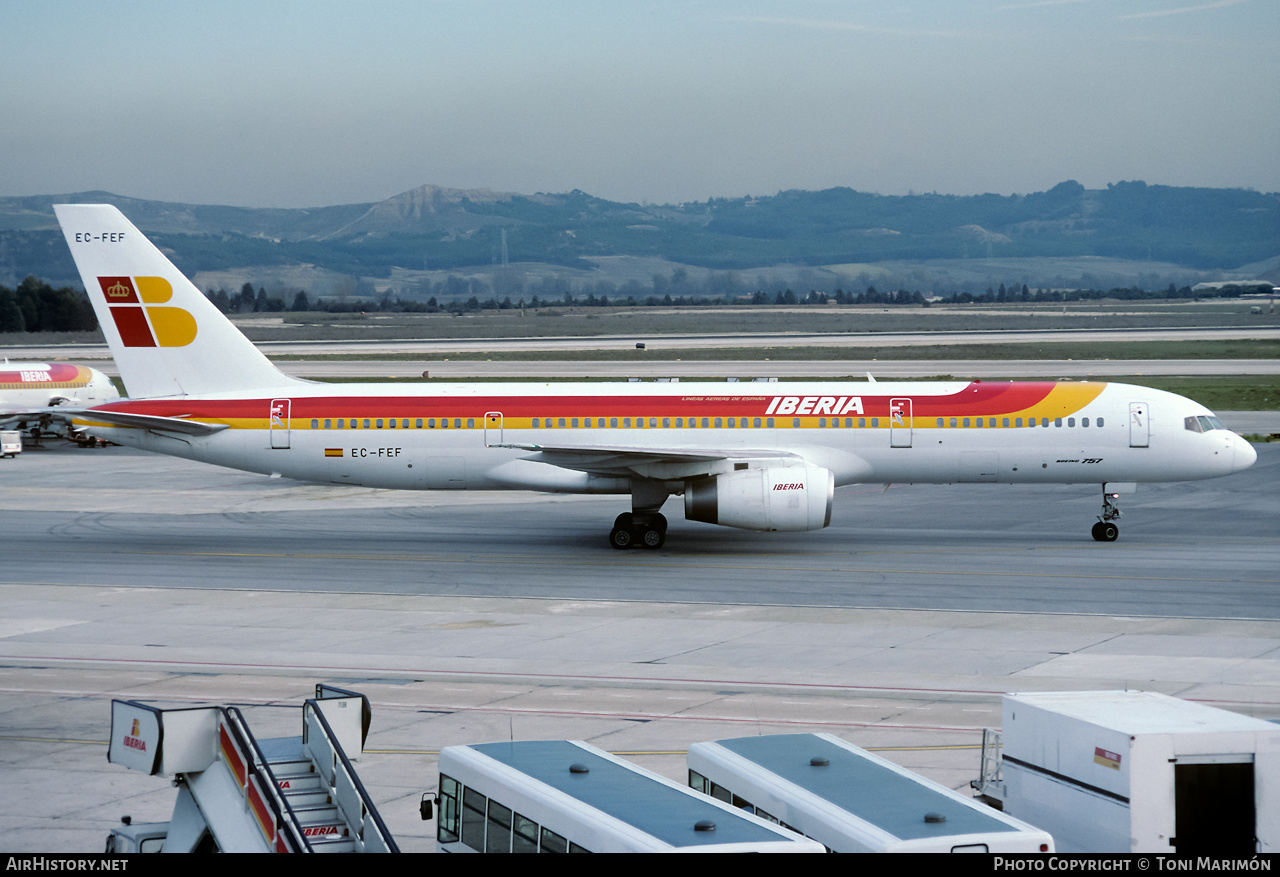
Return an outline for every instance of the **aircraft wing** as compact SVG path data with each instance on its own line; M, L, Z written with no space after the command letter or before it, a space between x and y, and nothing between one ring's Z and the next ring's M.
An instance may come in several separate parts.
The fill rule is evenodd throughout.
M0 426L26 420L33 421L49 415L57 416L63 413L66 409L51 407L41 407L37 408L8 405L0 405Z
M761 459L804 461L798 454L772 449L735 448L731 449L629 447L625 446L559 445L508 443L492 446L532 451L534 455L526 459L576 471L602 476L634 476L667 480L709 474L726 461L763 460Z

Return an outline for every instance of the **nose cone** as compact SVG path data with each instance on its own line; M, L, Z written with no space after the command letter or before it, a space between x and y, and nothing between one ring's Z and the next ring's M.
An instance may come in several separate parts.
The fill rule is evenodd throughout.
M1257 461L1257 452L1248 441L1235 434L1233 438L1233 472L1239 472L1252 466Z

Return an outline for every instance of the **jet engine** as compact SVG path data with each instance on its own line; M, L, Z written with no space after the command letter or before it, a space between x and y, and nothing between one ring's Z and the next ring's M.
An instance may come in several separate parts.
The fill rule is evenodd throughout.
M802 466L770 467L741 470L688 481L684 490L686 519L746 529L768 531L797 531L821 529L829 525L834 493L834 477L829 469L807 464Z

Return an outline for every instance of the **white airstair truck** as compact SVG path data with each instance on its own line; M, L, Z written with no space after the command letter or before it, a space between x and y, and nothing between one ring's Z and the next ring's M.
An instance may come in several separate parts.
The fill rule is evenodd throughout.
M229 707L160 708L137 701L113 700L109 762L156 775L172 775L180 791L168 823L121 824L108 835L106 853L223 851L228 852L399 852L397 847L350 763L362 753L371 715L368 700L362 694L317 684L315 697L303 702L301 736L255 740L239 708Z
M1102 853L1160 853L1179 856L1240 857L1280 852L1280 724L1152 692L1134 691L1078 691L1005 694L1001 732L985 731L981 778L973 783L979 793L1011 815L1052 833L1059 852Z

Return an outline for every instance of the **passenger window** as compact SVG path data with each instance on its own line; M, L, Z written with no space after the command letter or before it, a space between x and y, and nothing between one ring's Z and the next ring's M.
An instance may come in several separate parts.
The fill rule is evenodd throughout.
M1081 424L1083 428L1089 428L1089 418L1086 417L1081 419Z
M1056 427L1061 427L1062 425L1062 419L1060 418L1055 418L1054 425Z
M564 418L558 418L557 423L558 428L565 428L566 422Z
M389 428L393 428L392 429L396 428L396 419L393 418L389 420L388 424Z
M657 418L649 418L649 428L656 428L657 424Z
M770 417L771 418L767 418L766 423L767 428L774 428L774 419Z
M709 428L709 419L704 417L701 421L701 426L704 428Z
M872 418L871 421L872 428L878 428L879 425L878 418Z
M364 419L363 422L363 428L367 429L370 428L370 420L368 419Z
M617 418L610 418L609 424L611 428L616 428L618 424Z
M319 424L317 419L311 419L311 429L318 429Z
M623 428L630 428L631 424L630 422L630 418L623 418Z
M1071 428L1075 427L1075 418L1068 418L1067 423L1068 427Z
M662 424L663 428L669 428L671 424L669 418L664 417L662 420Z
M571 427L573 428L577 428L578 426L578 419L576 418L572 418L570 422Z
M1023 425L1023 419L1020 417L1015 419L1015 427L1020 429Z
M722 418L718 417L714 419L714 428L722 428Z
M1096 421L1096 427L1100 428L1104 426L1104 418L1098 417Z
M753 428L761 428L761 418L753 418ZM772 425L771 420L769 425Z
M467 428L469 429L474 428L474 418L467 418ZM459 425L455 420L455 426Z

